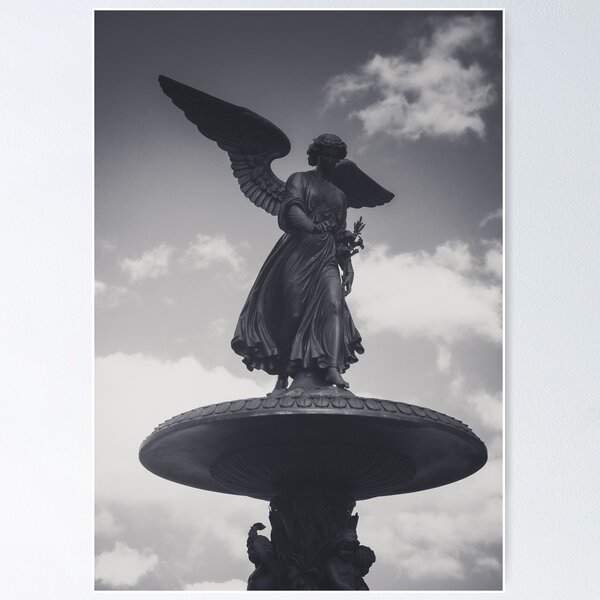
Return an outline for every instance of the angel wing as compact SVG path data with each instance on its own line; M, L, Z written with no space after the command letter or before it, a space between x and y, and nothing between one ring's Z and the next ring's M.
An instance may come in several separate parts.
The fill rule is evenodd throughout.
M332 177L332 182L345 193L348 206L354 208L373 207L382 205L392 200L395 195L381 186L367 175L353 162L347 159L343 159L337 164Z
M256 205L274 216L278 214L281 197L286 184L274 174L271 168L272 161L287 155L290 150L290 142L286 135L271 122L248 109L234 105L161 75L159 81L161 88L184 113L189 120L196 125L201 133L217 143L219 147L228 153L234 174L244 195Z

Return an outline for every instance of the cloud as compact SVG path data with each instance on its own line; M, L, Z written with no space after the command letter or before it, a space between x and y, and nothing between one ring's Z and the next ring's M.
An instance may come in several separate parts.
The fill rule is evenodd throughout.
M96 397L96 443L98 448L96 466L96 486L97 496L102 499L147 500L151 490L156 491L155 485L157 478L141 467L137 457L139 445L155 426L176 414L204 405L240 398L264 395L268 391L249 378L236 377L223 367L206 368L194 357L185 357L175 361L165 361L141 354L116 353L96 359L95 379ZM114 415L119 415L117 423Z
M116 241L113 239L101 239L99 240L98 241L98 246L102 251L107 252L113 252L117 247Z
M439 345L437 349L436 365L438 369L441 373L448 373L451 365L452 357L450 350L445 346Z
M492 394L484 390L479 390L467 396L466 400L475 414L479 423L488 428L498 432L502 432L503 418L503 413L502 396L500 393Z
M402 569L409 578L413 580L419 580L433 576L437 578L447 578L461 580L465 579L465 571L463 565L459 559L451 554L433 548L419 553L416 552L402 559Z
M158 562L158 558L155 554L140 552L121 543L117 543L114 550L102 553L96 558L95 565L96 578L105 583L114 586L131 586L136 584L140 578L154 568Z
M502 536L502 461L492 458L482 470L468 478L444 487L399 497L378 498L361 503L357 510L360 514L359 533L361 542L373 548L378 556L372 571L372 577L388 578L386 589L458 589L480 577L479 589L497 589L501 586Z
M218 590L216 591L234 590L238 591L242 590L246 590L248 584L244 581L239 579L233 579L223 582L208 581L185 585L184 590L188 591L193 590Z
M359 119L367 136L383 133L395 138L414 141L423 136L457 138L470 131L483 138L486 126L480 113L495 101L496 92L485 70L473 57L475 52L489 49L493 42L492 21L482 15L446 17L433 21L431 34L419 41L417 58L400 55L375 55L354 72L333 76L326 85L326 108L336 105L359 104L349 115ZM462 56L470 51L472 60L463 63Z
M198 234L195 241L190 243L182 258L182 263L191 268L199 270L205 269L211 266L220 264L230 268L236 272L240 271L244 264L244 260L235 247L226 240L224 236L211 236L202 234Z
M485 557L480 557L475 560L475 569L485 571L485 570L500 571L501 569L501 565L499 561L494 557L484 556Z
M219 337L226 333L228 333L234 328L229 318L220 317L208 323L207 328L207 335L213 337Z
M122 270L128 274L130 282L140 281L146 279L154 279L166 275L168 271L171 256L173 252L173 248L165 244L161 244L158 246L145 252L138 259L127 258L122 260L120 266Z
M96 535L109 537L113 537L120 533L122 528L116 523L112 514L108 510L104 509L95 515L95 531Z
M489 248L484 257L484 271L500 279L502 277L503 267L503 257L501 244L497 241L493 241L488 243Z
M503 216L503 209L498 209L491 212L486 215L479 224L480 229L485 226L490 222L497 220L502 220Z
M437 248L433 254L425 252L413 252L391 255L387 246L378 244L355 258L357 277L350 301L351 309L367 333L393 331L407 337L422 337L447 344L461 339L478 338L500 344L502 340L501 308L502 296L499 281L486 281L480 277L484 267L463 242L447 242Z
M138 459L139 444L160 423L172 416L199 406L239 398L264 396L268 390L249 378L235 376L222 367L207 368L194 358L185 357L175 361L165 361L140 354L117 353L96 359L95 378L95 484L98 512L97 535L102 537L101 549L112 548L119 543L147 558L149 549L160 560L154 569L134 583L116 583L118 577L102 569L102 585L114 588L132 586L136 589L181 589L187 584L247 577L253 568L246 557L245 536L252 522L268 519L268 507L266 503L250 499L205 492L163 480L143 468ZM109 557L102 558L101 567L112 564Z
M139 302L139 296L127 288L108 284L99 280L95 280L95 301L97 309L113 309L127 303L135 302Z
M439 265L461 273L465 273L471 270L473 266L474 260L471 254L468 244L459 240L449 241L437 247L433 256L433 261Z
M144 252L137 258L124 258L119 263L121 270L126 273L131 283L149 279L156 279L169 274L172 264L177 264L189 269L203 270L213 267L223 267L238 274L242 271L245 264L244 257L223 235L214 236L198 234L184 251L164 243ZM170 297L164 299L165 303L173 305L176 301Z

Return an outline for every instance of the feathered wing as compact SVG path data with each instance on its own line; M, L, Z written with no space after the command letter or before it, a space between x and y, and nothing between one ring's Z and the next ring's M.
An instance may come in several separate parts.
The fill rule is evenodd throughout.
M382 205L392 200L395 195L382 187L367 175L353 162L345 158L337 164L332 179L333 183L346 194L347 203L349 207L356 208L373 207Z
M161 75L159 81L161 88L184 113L187 118L196 125L201 133L217 143L219 147L228 153L234 174L244 195L256 205L273 215L277 215L281 198L285 185L271 170L271 161L286 156L290 150L290 142L286 135L270 121L245 108L234 105Z

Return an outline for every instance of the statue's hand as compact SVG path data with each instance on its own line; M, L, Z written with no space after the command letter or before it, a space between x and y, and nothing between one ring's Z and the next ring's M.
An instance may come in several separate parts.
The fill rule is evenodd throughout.
M334 224L329 221L324 221L326 222L322 222L315 225L315 233L327 233L333 230L334 226Z
M343 274L342 281L342 287L345 296L349 295L352 289L353 282L354 276L354 271L348 270Z

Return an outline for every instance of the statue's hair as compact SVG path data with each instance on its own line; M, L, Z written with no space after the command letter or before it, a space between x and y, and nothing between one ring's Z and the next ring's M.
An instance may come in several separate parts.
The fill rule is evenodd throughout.
M322 134L313 140L313 142L309 147L307 151L308 159L308 164L311 166L317 166L317 157L320 151L324 148L334 148L338 150L339 155L339 159L345 158L347 154L347 146L336 134Z

